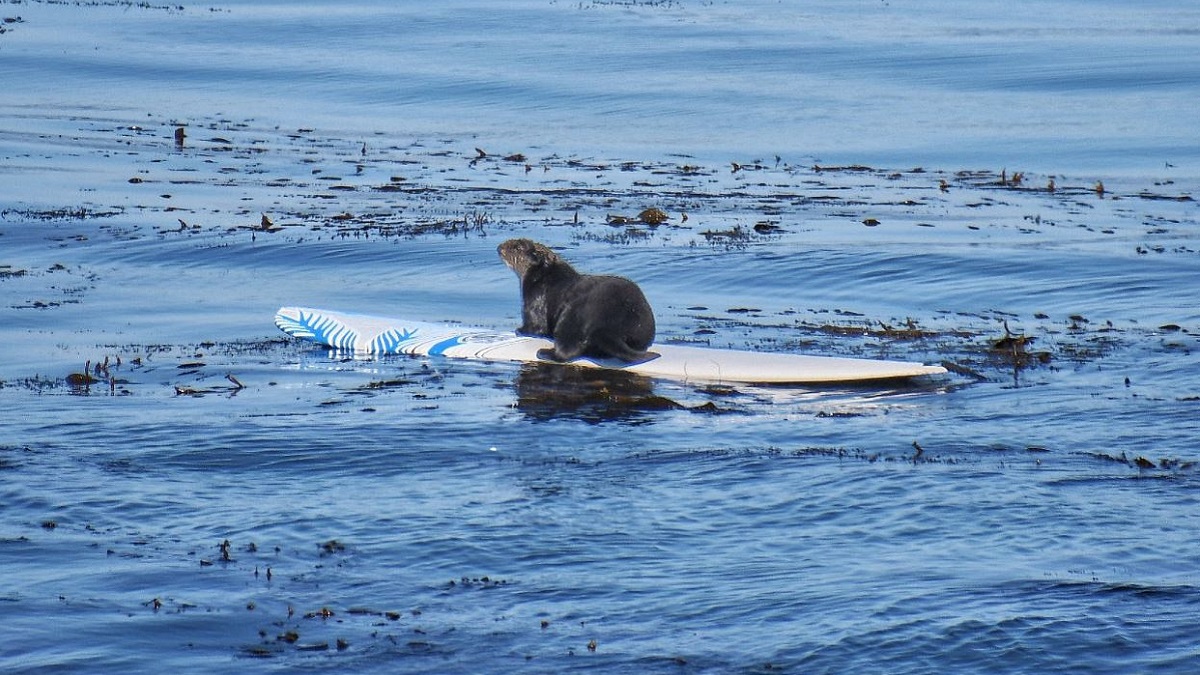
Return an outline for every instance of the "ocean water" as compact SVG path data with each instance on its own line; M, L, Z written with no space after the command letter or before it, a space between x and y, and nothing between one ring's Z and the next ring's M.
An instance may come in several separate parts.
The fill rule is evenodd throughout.
M1178 3L716 2L218 2L198 4L21 1L0 3L0 603L6 623L0 665L5 672L255 671L724 673L729 672L1195 672L1200 666L1200 431L1200 241L1194 101L1200 89L1200 11ZM514 235L546 241L583 270L635 278L655 305L661 342L945 363L947 376L846 387L718 387L581 373L562 367L335 354L282 336L271 323L279 305L310 305L504 328L520 322L518 287L494 247ZM662 226L627 221L649 206L669 213Z

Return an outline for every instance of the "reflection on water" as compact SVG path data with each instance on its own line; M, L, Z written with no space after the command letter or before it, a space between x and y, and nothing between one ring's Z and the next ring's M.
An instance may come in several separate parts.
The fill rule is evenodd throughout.
M709 413L716 413L721 411L712 401L692 408L655 393L653 380L639 375L618 371L537 363L521 364L515 383L518 409L532 421L548 421L566 419L575 419L592 424L615 422L638 425L653 423L657 415L663 411L680 410Z

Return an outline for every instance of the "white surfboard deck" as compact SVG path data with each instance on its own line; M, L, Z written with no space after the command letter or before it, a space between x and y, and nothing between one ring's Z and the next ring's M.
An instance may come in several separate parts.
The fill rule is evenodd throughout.
M501 331L299 307L283 307L276 312L275 324L287 334L333 348L361 355L405 354L438 356L489 361L548 362L537 357L537 350L553 346L551 340ZM564 365L620 370L650 377L689 382L761 384L807 384L848 383L943 374L946 368L907 362L819 356L655 344L649 351L657 355L645 361L630 364L615 360L576 359Z

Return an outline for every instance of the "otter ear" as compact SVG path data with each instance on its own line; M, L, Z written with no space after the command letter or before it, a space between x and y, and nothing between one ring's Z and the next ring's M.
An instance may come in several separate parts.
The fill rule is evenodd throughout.
M535 265L540 266L544 266L552 262L553 254L547 247L534 244L530 244L528 247L529 256Z

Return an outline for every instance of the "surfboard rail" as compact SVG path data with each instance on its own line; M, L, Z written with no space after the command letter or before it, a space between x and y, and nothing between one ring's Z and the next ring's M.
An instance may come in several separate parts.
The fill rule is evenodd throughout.
M547 362L537 357L538 350L553 346L549 339L517 335L513 332L302 307L284 306L276 312L275 323L284 333L337 350L372 356L401 354L494 361ZM650 349L653 357L636 363L579 358L564 365L620 370L656 378L690 382L741 384L832 384L918 377L947 373L943 366L897 361L723 349L680 345L654 344Z

